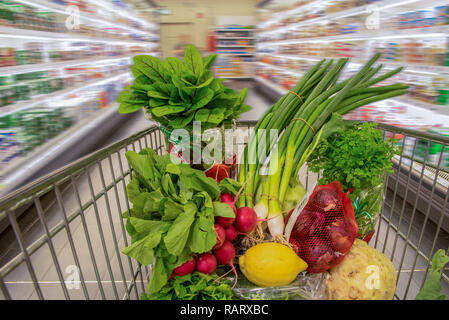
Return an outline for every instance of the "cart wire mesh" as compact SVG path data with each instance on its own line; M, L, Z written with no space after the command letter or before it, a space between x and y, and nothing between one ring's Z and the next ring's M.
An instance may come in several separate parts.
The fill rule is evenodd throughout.
M130 179L131 171L124 154L129 150L139 151L145 148L152 148L159 154L166 152L165 138L155 125L130 137L78 160L19 189L0 199L0 299L139 299L147 284L151 271L150 266L143 266L121 253L122 249L130 244L122 214L130 209L125 188ZM385 138L394 138L402 148L401 154L393 159L394 172L388 175L385 185L386 199L376 227L376 233L370 244L388 256L393 262L398 272L396 299L413 299L422 287L430 269L432 255L439 249L448 250L449 246L449 146L449 138L379 124ZM305 189L311 189L320 175L310 173L306 167L303 178ZM255 122L241 122L237 124L244 134L247 142ZM449 294L449 271L447 267L443 273L443 291Z

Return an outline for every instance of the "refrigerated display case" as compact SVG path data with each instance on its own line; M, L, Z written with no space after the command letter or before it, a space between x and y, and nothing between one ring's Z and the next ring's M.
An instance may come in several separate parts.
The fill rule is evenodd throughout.
M130 81L132 77L129 68L133 56L140 54L159 54L159 28L157 18L153 20L143 17L130 6L120 1L42 0L16 0L12 1L0 1L0 138L0 194L11 191L48 164L62 152L78 152L79 137L87 135L95 128L117 116L116 97Z

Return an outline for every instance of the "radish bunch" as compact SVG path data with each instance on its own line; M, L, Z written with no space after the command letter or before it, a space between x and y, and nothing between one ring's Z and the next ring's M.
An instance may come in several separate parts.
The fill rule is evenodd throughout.
M195 257L174 269L172 276L183 276L191 273L195 270L202 273L207 274L213 273L218 265L229 265L237 276L235 268L233 264L236 252L234 245L231 243L241 234L246 234L254 230L259 220L255 211L248 207L242 207L237 210L235 207L235 202L238 196L234 200L233 196L227 193L222 193L220 197L221 202L229 205L233 210L235 214L235 218L229 218L217 216L215 219L215 223L214 227L216 235L216 243L212 249L212 253L203 253Z
M215 219L216 224L217 224L224 228L226 240L231 241L235 240L239 234L245 234L250 232L255 229L256 225L259 220L256 213L252 208L246 207L241 207L238 209L235 208L235 202L239 195L238 193L235 199L229 193L224 193L220 195L221 202L228 204L233 210L235 214L235 218L231 218L217 217Z

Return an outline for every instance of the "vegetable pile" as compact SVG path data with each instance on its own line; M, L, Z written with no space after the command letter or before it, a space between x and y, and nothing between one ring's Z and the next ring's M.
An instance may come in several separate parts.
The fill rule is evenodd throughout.
M408 87L402 84L378 85L383 81L399 73L401 68L379 75L382 66L374 66L378 53L352 76L340 82L340 76L349 59L322 60L308 71L291 90L270 108L257 123L239 162L237 181L230 178L228 168L219 168L204 172L187 163L172 163L169 154L160 156L150 149L125 152L133 175L126 190L133 208L123 214L132 243L122 252L144 265L154 264L146 292L141 297L145 300L176 299L189 300L234 299L239 275L257 285L288 293L292 283L307 283L307 297L314 297L314 291L327 292L329 299L391 299L395 291L397 270L386 256L359 239L373 231L373 219L362 212L379 213L382 195L383 174L391 170L391 159L398 151L391 140L384 141L375 124L363 124L343 120L343 115L363 105L404 94ZM229 124L250 108L245 104L246 88L240 94L224 86L223 80L214 78L210 70L216 56L211 55L203 59L194 46L188 45L183 60L168 57L164 62L152 56L135 56L132 70L136 80L119 96L121 113L133 112L141 108L162 126L170 129L185 128L191 131L193 120L201 121L203 131ZM284 215L296 208L307 192L299 180L299 171L306 162L312 171L322 173L318 186L308 200L315 205L302 207L308 213L295 218L291 237L286 235ZM418 298L434 297L441 298L437 280L446 261L440 254L434 260L428 282ZM371 275L365 271L373 266L378 268L379 278L374 291L365 286ZM223 276L225 271L235 273L234 283ZM270 130L278 130L279 136L270 135ZM265 129L266 135L259 135L259 129Z
M282 132L275 149L275 138L271 137L259 138L256 134L252 134L244 154L247 160L239 168L239 180L242 184L246 181L245 192L246 196L240 199L238 206L254 207L259 218L263 219L268 218L268 226L271 236L275 239L282 238L284 227L283 213L292 207L285 208L283 203L290 203L294 208L304 195L304 189L297 179L299 170L308 159L322 139L341 129L348 126L348 122L343 121L341 116L361 106L377 101L404 94L408 87L400 84L372 87L374 85L400 72L402 67L379 76L375 76L383 66L371 67L380 56L377 54L369 61L354 75L348 79L338 82L342 70L347 63L349 59L339 59L335 64L333 60L327 61L323 60L309 70L295 86L265 113L256 126L254 132L258 129L276 129ZM272 174L263 176L259 173L263 165L253 160L257 153L257 148L264 148L269 146L266 156L272 154L267 167Z
M383 139L382 132L375 128L377 123L363 123L354 125L345 129L341 129L322 140L310 157L307 163L309 169L313 172L321 172L320 184L327 184L338 180L342 185L345 192L350 191L349 197L353 202L354 209L356 213L356 220L359 226L359 238L369 241L368 237L374 230L374 220L380 212L383 198L383 180L385 173L392 173L392 159L394 155L399 154L399 148L395 147L393 139Z

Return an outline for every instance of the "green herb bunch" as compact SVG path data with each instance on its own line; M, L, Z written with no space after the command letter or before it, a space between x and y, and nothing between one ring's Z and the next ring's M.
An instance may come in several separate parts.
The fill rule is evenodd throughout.
M336 180L341 183L344 191L353 190L353 194L356 195L362 191L382 183L383 174L386 172L392 172L392 165L391 160L393 156L399 153L399 148L394 145L395 140L391 139L383 140L382 132L375 128L377 123L361 123L337 132L325 139L320 143L312 154L308 161L309 168L314 172L318 172L323 170L319 184L327 184Z
M239 93L223 84L224 79L215 78L210 70L218 55L209 55L203 60L198 50L192 45L186 45L183 61L175 57L170 57L163 61L153 56L147 55L138 55L133 58L134 64L131 69L135 79L132 85L125 88L118 98L120 113L132 113L144 107L150 117L164 126L171 129L185 128L190 129L193 121L201 121L202 130L221 126L222 124L231 123L233 119L237 119L242 113L252 109L244 103L247 92L246 88Z
M178 276L173 278L168 281L167 285L162 288L159 292L151 294L143 293L141 297L142 300L230 300L234 298L234 294L231 287L231 281L227 279L219 279L216 274L207 275L199 272L195 272L184 276Z
M151 277L147 288L150 293L157 293L168 281L172 273L173 269L190 260L193 254L209 252L216 243L216 234L214 228L214 216L236 218L230 206L219 201L221 190L229 190L236 194L239 186L223 180L223 185L217 183L214 179L206 177L204 172L191 168L188 164L182 163L176 164L172 162L169 153L159 157L153 149L144 149L138 153L131 151L126 152L126 157L133 171L132 177L127 186L127 196L133 207L122 215L127 220L126 229L131 238L131 245L121 251L145 266L155 262Z

